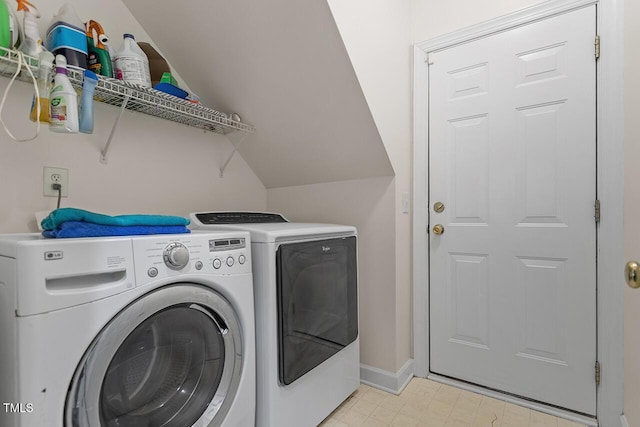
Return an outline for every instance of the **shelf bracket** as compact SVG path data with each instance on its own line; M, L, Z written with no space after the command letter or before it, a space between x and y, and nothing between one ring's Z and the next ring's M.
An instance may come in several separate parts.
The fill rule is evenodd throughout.
M112 141L114 135L124 111L125 111L127 104L130 98L130 95L125 95L123 99L120 111L115 121L108 138L101 152L100 158L100 162L107 165L107 154Z
M233 148L233 150L223 165L220 169L220 178L224 178L224 172L226 168L235 154L237 152L240 145L246 138L247 134L243 132L241 140L240 138L235 144L228 135L228 139L232 142Z

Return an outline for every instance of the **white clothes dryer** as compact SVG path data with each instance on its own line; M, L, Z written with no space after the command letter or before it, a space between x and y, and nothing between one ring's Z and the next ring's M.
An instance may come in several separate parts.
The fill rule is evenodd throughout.
M279 214L243 212L191 213L191 228L198 230L238 230L249 231L251 235L256 315L257 389L256 426L261 427L315 427L356 390L360 383L357 288L357 235L355 227L326 224L291 223Z
M150 427L154 426L245 427L255 425L255 338L250 236L243 232L219 232L215 233L102 238L45 239L35 234L0 235L0 404L0 424L4 427Z

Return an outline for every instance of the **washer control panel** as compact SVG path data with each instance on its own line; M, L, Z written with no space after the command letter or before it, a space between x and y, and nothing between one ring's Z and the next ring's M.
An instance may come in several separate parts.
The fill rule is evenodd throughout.
M251 253L249 233L240 231L222 231L220 232L195 233L180 235L161 235L138 237L132 239L136 277L138 285L155 280L189 274L231 275L251 273Z
M230 268L232 267L237 263L242 266L246 263L246 256L244 251L233 253L238 249L243 249L247 247L247 239L243 237L227 239L223 238L210 240L210 250L214 257L212 263L213 268L216 270L220 270L225 265Z

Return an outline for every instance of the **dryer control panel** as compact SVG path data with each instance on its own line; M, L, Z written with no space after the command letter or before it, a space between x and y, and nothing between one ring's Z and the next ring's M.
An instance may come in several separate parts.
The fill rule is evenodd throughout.
M136 237L132 239L136 280L138 285L164 278L175 278L181 275L195 274L232 275L251 273L251 253L249 232L213 232L201 233L197 232L192 234Z

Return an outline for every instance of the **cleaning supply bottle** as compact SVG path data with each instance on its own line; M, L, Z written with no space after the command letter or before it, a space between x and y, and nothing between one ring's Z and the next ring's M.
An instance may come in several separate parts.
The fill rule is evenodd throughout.
M52 22L48 29L46 37L46 48L55 55L59 54L64 55L67 60L69 65L72 65L87 69L87 57L88 51L87 42L84 25L71 6L68 2L62 5L57 14L53 17Z
M77 95L67 75L67 62L65 56L58 54L55 58L55 72L54 83L50 93L50 117L49 128L51 131L65 133L77 133L79 128L78 119Z
M108 77L113 77L112 61L108 50L104 43L109 41L108 40L101 25L97 21L91 20L86 23L86 32L88 48L88 68L95 73L101 75Z
M9 49L16 49L21 44L22 38L21 30L16 12L8 3L7 5L9 12L9 20L10 42ZM5 1L7 4L7 0L2 0Z
M98 77L92 70L85 70L79 111L79 131L85 133L93 134L93 97L96 86L98 82Z
M54 58L53 54L47 51L44 51L39 54L39 66L37 76L37 82L39 95L37 99L35 93L32 103L30 118L33 121L40 120L38 121L48 123L50 120L50 115L49 111L50 107L50 103L49 96L51 76ZM37 111L38 105L38 101L40 106L40 112L39 117Z
M4 1L0 1L0 47L7 49L11 49L11 41L10 22L11 18L10 11L8 5ZM6 54L3 50L2 55Z
M103 45L104 45L110 56L111 62L112 76L113 78L117 78L116 74L115 55L116 54L115 49L110 42L108 38L105 37L105 38L101 40Z
M146 87L151 87L151 82L148 59L145 54L135 41L134 36L130 34L123 34L123 44L120 50L116 52L115 58L116 70L116 78L134 84L140 85Z
M40 18L40 14L38 10L33 4L26 0L17 0L18 5L17 10L24 12L23 21L23 37L18 49L30 56L37 57L41 52L45 51L42 39L40 36L37 20Z

